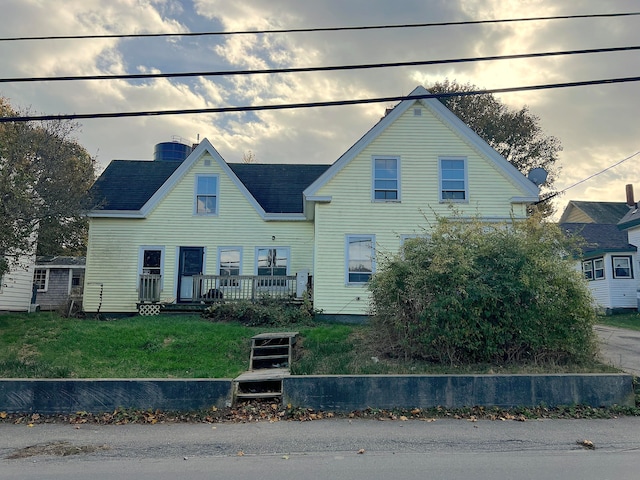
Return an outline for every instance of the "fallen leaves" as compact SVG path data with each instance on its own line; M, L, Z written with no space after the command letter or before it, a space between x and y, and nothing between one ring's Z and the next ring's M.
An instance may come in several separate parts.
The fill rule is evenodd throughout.
M104 425L178 423L239 423L293 421L305 422L336 418L361 419L374 419L380 421L395 421L406 422L412 420L434 422L438 419L451 419L464 420L475 423L481 420L525 422L533 418L541 419L550 418L615 418L620 413L612 410L576 406L551 408L544 407L532 408L506 409L495 407L481 407L450 409L443 407L403 409L389 409L367 408L346 413L326 412L313 409L256 400L252 400L230 407L224 408L213 406L201 411L181 412L170 412L150 409L146 410L120 409L102 413L92 413L81 411L69 414L44 415L36 413L24 414L0 412L0 421L31 426L46 423L67 423L76 426L86 424L100 424Z
M594 450L595 448L595 446L593 442L585 439L586 440L578 440L576 443L586 449Z

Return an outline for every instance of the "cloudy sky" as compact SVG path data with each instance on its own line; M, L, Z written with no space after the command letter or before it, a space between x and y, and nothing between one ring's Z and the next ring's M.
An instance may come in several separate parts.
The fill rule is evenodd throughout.
M213 36L0 42L0 78L280 68L412 61L640 45L640 16L614 18L557 20L515 23L359 31ZM640 76L640 52L628 52L429 66L331 72L174 79L162 79L0 84L0 95L8 98L13 107L43 114L142 111L324 101L406 95L416 87L448 79L485 88L496 88ZM258 30L419 23L626 12L638 10L637 2L613 0L321 0L108 0L2 0L2 37ZM77 138L104 167L112 159L152 159L154 145L177 136L190 143L206 136L228 162L239 162L249 150L260 163L332 163L380 118L387 104L370 104L266 112L84 120ZM526 105L538 116L545 133L558 137L563 146L556 189L564 189L640 151L640 83L625 83L505 94L498 97L514 109ZM556 203L561 211L568 200L625 201L624 184L633 183L640 199L640 155L566 192Z

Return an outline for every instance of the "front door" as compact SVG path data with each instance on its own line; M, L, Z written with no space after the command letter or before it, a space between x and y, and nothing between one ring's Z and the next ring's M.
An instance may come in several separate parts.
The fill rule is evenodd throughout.
M180 247L179 254L179 260L178 283L177 288L178 292L177 299L178 302L189 302L193 300L193 276L203 274L203 267L204 247Z

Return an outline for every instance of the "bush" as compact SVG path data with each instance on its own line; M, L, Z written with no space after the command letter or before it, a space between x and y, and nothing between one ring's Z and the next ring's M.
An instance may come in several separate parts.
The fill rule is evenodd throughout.
M250 301L226 302L214 303L204 312L203 316L214 321L231 321L238 322L246 326L261 326L276 327L294 324L308 324L313 321L315 312L307 300L300 305L266 297L254 302Z
M586 282L575 268L576 240L566 237L558 227L534 217L526 221L500 225L488 225L481 222L439 218L430 236L406 241L399 255L378 260L381 266L370 282L374 331L383 350L392 355L452 364L485 363L505 364L524 363L581 363L593 359L597 348L593 328L595 316Z

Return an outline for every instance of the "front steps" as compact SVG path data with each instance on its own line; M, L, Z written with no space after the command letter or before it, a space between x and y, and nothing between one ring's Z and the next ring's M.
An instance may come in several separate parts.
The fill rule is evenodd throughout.
M264 333L252 337L252 341L250 361L250 370L237 377L234 381L234 401L254 399L282 399L282 379L290 374L290 367L292 359L292 351L297 339L298 332L276 332L274 333Z

